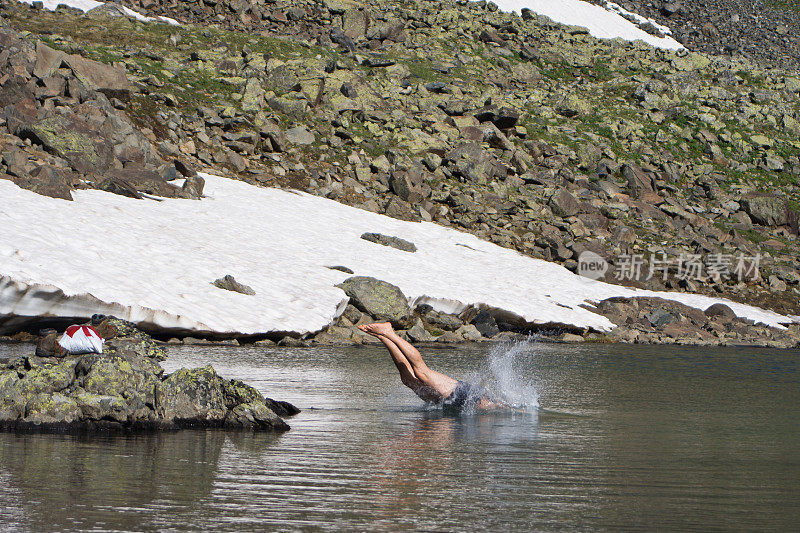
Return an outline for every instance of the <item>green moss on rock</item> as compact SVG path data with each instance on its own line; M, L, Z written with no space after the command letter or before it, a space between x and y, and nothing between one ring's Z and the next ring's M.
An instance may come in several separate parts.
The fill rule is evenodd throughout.
M72 398L57 392L52 393L42 393L34 395L27 401L25 413L25 421L36 425L41 424L52 424L61 423L70 424L78 420L81 416L81 412L76 401Z

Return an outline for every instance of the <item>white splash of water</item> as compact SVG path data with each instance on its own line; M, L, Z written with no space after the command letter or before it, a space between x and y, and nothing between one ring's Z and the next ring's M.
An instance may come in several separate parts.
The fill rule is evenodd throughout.
M530 338L524 341L498 344L491 351L487 361L482 385L493 394L513 407L525 409L536 409L539 405L537 391L533 383L533 377L529 366L521 364L522 355L530 352L534 340Z

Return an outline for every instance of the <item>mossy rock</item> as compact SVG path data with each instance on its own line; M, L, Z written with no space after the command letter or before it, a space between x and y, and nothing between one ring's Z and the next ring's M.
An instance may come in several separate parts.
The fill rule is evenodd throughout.
M90 354L82 358L78 365L77 372L84 375L79 380L81 385L88 393L106 396L116 396L121 397L139 409L145 406L156 406L156 392L159 382L157 376L145 371L138 370L127 360L118 356L103 356L96 354Z
M223 421L226 414L226 404L223 389L223 381L209 365L201 368L191 369L181 369L170 375L159 385L157 395L158 406L166 420L172 420L178 423L186 423L190 424L200 422L210 423Z
M24 415L25 409L26 401L20 389L20 385L21 381L18 376L16 371L13 370L0 373L0 423L9 421L13 421Z
M225 419L225 426L259 429L288 430L289 426L274 412L262 402L258 401L238 405L229 412Z
M36 425L43 424L69 424L78 421L81 417L81 411L77 403L74 399L57 392L51 393L42 393L34 395L27 401L24 421L28 423Z
M222 387L225 400L225 404L228 409L232 409L237 406L242 404L254 402L263 402L264 398L255 388L239 380L232 379L222 381Z
M68 388L74 382L76 375L75 371L77 359L72 358L67 358L62 361L35 366L28 370L25 375L19 383L19 391L26 399L33 395L46 392L58 392Z
M124 398L117 396L93 394L83 391L76 394L75 399L78 406L82 413L83 417L93 420L112 420L117 422L124 423L128 418L128 406Z

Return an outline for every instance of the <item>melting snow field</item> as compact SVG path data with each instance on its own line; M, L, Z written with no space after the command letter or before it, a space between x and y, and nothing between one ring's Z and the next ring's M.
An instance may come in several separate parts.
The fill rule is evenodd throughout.
M595 5L579 0L493 0L502 11L519 12L525 8L563 24L586 27L592 36L599 38L620 38L631 41L641 40L655 47L676 50L684 47L670 36L657 37L644 31L635 24L625 18L621 14L630 16L641 22L649 21L639 15L628 12L616 4L610 2L607 8ZM671 33L669 29L651 22L664 33Z
M98 312L168 329L207 333L315 332L336 318L347 298L335 285L350 276L326 266L345 265L359 275L372 276L398 285L413 303L429 303L442 312L459 312L469 305L484 304L514 313L533 323L555 322L604 330L614 327L609 320L578 306L588 300L598 301L612 296L657 295L703 309L718 301L726 302L739 315L775 326L792 320L755 307L697 295L640 291L582 278L558 265L528 257L461 232L430 223L405 222L304 193L254 186L235 180L204 174L207 197L201 200L167 199L162 201L138 200L95 190L73 191L74 202L41 196L0 179L0 228L0 315L86 317ZM363 232L377 232L409 240L418 247L417 253L404 252L360 239ZM255 297L216 288L210 283L228 273L255 290Z
M105 3L94 0L43 0L43 8L54 11L58 5L65 5L79 9L85 12L100 6ZM180 25L177 21L171 18L159 16L155 17L147 17L125 6L120 6L127 15L143 22L162 22L174 25ZM18 0L31 5L35 0Z

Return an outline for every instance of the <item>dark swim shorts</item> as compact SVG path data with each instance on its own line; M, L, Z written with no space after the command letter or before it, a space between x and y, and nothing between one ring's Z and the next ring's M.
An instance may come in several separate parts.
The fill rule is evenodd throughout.
M442 403L444 409L449 410L461 410L474 407L482 398L488 398L488 394L486 390L479 386L459 380L455 389Z

